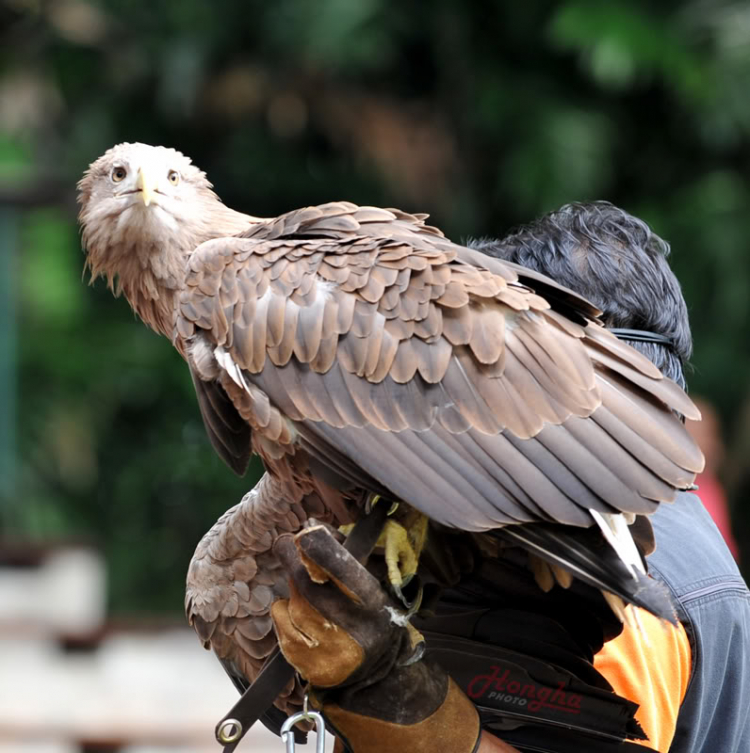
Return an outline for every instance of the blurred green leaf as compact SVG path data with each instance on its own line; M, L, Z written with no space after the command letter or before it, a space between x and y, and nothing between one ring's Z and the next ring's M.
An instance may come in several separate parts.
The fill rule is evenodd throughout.
M512 197L522 211L530 216L554 209L574 197L578 200L592 200L600 196L610 177L610 129L606 118L598 114L575 109L552 108L542 111L534 129L526 134L527 140L513 152L499 175L504 185L512 188Z
M0 129L0 183L9 185L18 180L26 178L33 169L33 159L29 145L20 143L13 135L4 133Z
M47 326L54 328L56 323L63 323L67 328L78 323L89 299L85 297L85 289L81 286L82 254L75 254L80 248L80 241L70 221L70 217L57 210L44 209L27 213L24 219L24 228L21 240L22 252L21 260L22 298L21 304L29 316L45 320Z
M696 94L703 80L701 71L702 61L681 36L674 31L674 24L662 9L657 10L647 4L612 2L604 4L589 0L571 0L562 4L549 24L549 36L553 43L562 49L578 52L582 63L596 81L604 87L624 88L636 83L647 83L655 77L686 95Z

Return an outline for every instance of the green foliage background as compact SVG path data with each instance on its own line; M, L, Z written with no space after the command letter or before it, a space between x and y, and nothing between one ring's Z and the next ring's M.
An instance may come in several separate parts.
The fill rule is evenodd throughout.
M742 543L748 539L746 447L750 430L750 253L750 96L750 6L740 2L598 2L591 0L526 3L442 0L273 0L162 0L0 0L0 207L0 253L5 253L3 352L7 380L0 380L0 409L15 428L15 440L6 443L1 522L17 540L82 536L99 541L111 565L111 608L179 612L186 565L197 540L222 511L236 502L258 474L236 480L212 453L200 423L187 371L169 344L149 332L101 286L85 287L75 217L75 183L89 162L120 140L177 146L205 170L228 205L259 215L273 215L300 205L342 199L427 212L450 236L497 235L567 201L606 198L647 219L673 246L673 262L689 301L696 343L692 389L719 405L734 452L725 466Z

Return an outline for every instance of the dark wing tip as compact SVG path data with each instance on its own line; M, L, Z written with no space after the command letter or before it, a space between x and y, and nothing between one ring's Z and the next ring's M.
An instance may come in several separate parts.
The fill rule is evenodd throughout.
M547 561L564 568L584 583L599 590L605 590L618 596L627 602L643 608L660 618L676 624L677 620L674 606L668 589L660 582L636 570L636 578L601 536L596 528L583 528L544 524L531 524L527 525L509 526L490 532L495 537L507 540L528 550Z
M216 452L229 467L241 478L246 473L251 457L251 430L248 424L240 415L218 382L204 382L191 368L191 373L204 425L210 441Z

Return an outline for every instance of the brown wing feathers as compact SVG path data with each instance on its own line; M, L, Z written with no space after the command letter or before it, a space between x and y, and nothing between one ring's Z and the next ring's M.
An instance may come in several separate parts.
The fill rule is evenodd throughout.
M208 241L193 254L176 332L189 339L199 333L227 350L248 383L255 384L284 416L298 424L313 451L316 437L403 498L442 523L473 529L541 519L589 526L588 507L606 511L648 512L657 500L671 499L702 465L700 455L670 409L694 416L693 403L647 361L594 323L595 308L544 278L453 244L419 218L399 212L340 203L301 210L250 230L244 237ZM563 304L557 311L529 287L535 285Z

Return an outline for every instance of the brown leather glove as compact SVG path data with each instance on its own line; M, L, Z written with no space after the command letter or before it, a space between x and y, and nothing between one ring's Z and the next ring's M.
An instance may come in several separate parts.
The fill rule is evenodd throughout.
M419 753L435 750L436 745L453 753L472 753L477 747L481 731L478 713L469 699L438 665L421 660L424 645L418 632L414 630L377 581L323 526L313 526L295 535L282 535L273 548L291 576L291 597L274 603L271 611L283 655L311 685L310 704L321 710L330 725L353 753L380 753L384 751Z

